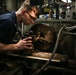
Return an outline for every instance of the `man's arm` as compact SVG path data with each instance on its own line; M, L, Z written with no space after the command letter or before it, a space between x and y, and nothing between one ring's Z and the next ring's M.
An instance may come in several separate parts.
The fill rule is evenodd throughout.
M32 38L31 37L27 37L27 38L20 40L18 43L14 44L6 44L0 43L0 52L6 52L10 51L23 50L27 50L25 49L30 50L32 50L33 46L32 42Z
M0 52L4 52L11 51L18 50L18 48L16 44L6 44L0 43Z

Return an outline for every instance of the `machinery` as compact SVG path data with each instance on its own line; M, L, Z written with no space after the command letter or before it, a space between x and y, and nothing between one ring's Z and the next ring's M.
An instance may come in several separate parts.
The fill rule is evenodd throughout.
M56 46L56 52L55 53L63 54L64 55L68 55L68 58L71 59L75 59L74 54L75 56L74 51L74 47L75 35L73 35L73 32L75 34L75 26L71 27L71 25L67 26L65 26L59 25L56 30L55 27L56 29L56 25L49 24L45 23L38 23L34 25L30 28L28 34L29 32L29 36L32 36L34 48L34 50L32 51L37 52L48 52L52 53L55 47L56 44L57 48ZM64 29L62 29L60 33L60 30L62 28ZM72 33L71 35L69 34ZM57 45L56 43L57 41Z
M34 44L34 50L33 48L32 52L24 51L25 50L21 51L17 51L13 52L10 53L10 52L4 55L2 55L2 61L4 58L4 61L9 61L9 60L15 63L16 63L17 69L18 69L16 72L16 70L12 72L12 71L7 72L7 75L12 75L16 73L17 72L21 72L18 70L23 70L24 74L25 75L25 74L30 75L46 75L51 74L58 75L56 74L61 75L68 75L66 74L75 75L76 73L76 69L75 64L76 66L75 59L76 59L75 56L75 52L74 50L76 49L75 46L75 29L76 27L74 26L69 25L67 26L57 25L58 24L54 25L53 23L49 24L45 23L37 23L35 24L34 24L24 36L32 36L33 46ZM9 67L11 66L7 63ZM13 66L15 67L14 63Z
M18 51L9 52L6 54L0 54L0 75L52 75L76 75L76 21L74 21L76 18L76 11L72 9L72 13L71 13L73 21L67 21L72 19L68 19L67 20L66 22L65 20L65 16L69 16L67 15L69 14L65 15L67 14L64 12L62 13L63 17L62 19L59 19L59 14L60 16L59 9L59 4L55 3L55 0L48 0L48 6L44 6L44 4L43 0L30 0L31 5L39 5L41 12L39 13L45 14L49 14L49 10L52 8L54 8L56 11L56 18L52 17L51 17L52 19L51 20L47 18L44 21L40 19L40 21L41 22L37 23L38 21L29 29L27 33L25 33L23 37L20 33L19 31L21 38L29 36L32 36L33 45L34 47L32 51L24 51L26 50ZM19 38L16 38L16 40L19 40ZM48 21L49 23L49 24L47 23ZM53 11L52 14L53 16ZM63 23L62 21L63 19ZM56 20L57 19L59 20ZM14 40L15 42L15 39Z

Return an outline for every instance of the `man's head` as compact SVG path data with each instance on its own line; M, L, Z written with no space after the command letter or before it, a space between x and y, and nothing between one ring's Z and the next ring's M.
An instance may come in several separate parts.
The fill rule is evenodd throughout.
M36 6L31 6L25 2L21 5L21 6L19 10L16 12L20 15L17 17L18 21L19 21L23 22L26 26L27 25L34 23L34 22L38 16L39 12L39 8ZM17 14L16 13L16 15L17 15Z

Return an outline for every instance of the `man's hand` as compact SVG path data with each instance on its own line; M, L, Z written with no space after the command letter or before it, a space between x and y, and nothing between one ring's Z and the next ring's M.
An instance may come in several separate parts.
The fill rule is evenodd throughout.
M19 41L16 45L19 50L25 50L23 49L28 50L26 49L32 50L33 49L32 38L33 37L27 37Z

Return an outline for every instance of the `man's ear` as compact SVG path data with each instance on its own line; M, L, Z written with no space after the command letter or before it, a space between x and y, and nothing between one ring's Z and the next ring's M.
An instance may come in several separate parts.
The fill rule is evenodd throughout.
M24 8L22 11L23 15L26 11Z

